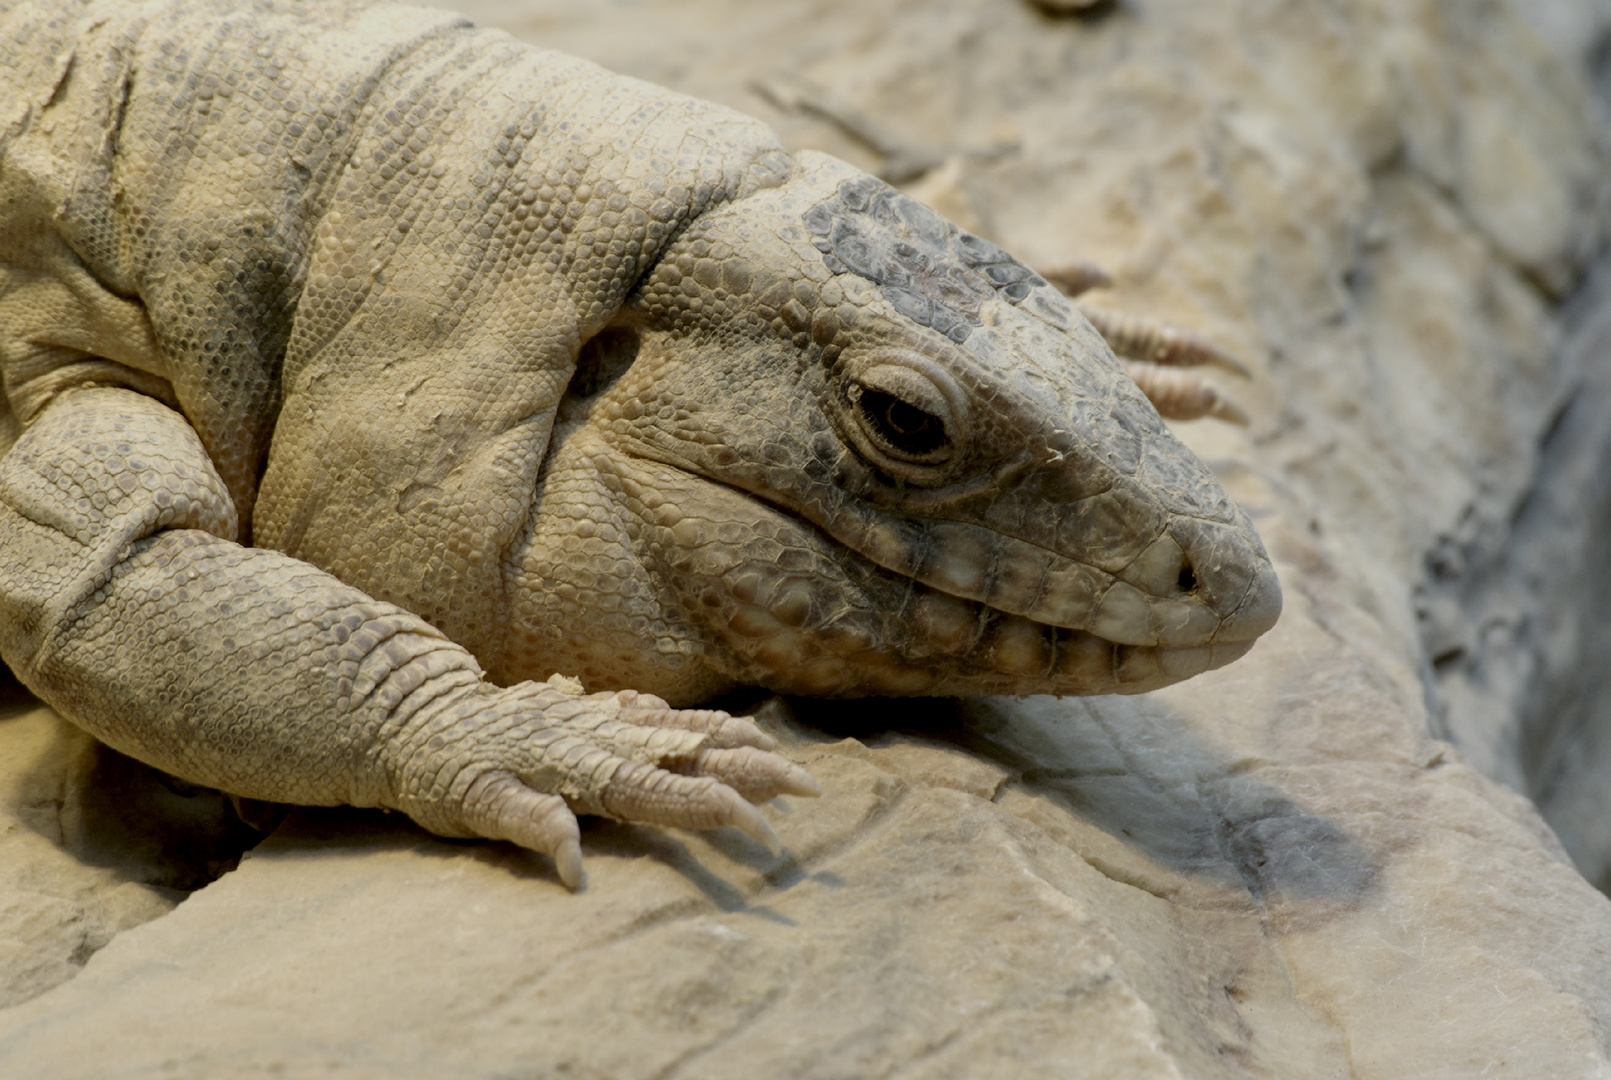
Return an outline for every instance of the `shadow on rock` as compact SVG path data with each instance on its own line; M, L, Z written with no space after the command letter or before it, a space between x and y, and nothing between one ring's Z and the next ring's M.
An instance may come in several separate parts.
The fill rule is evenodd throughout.
M448 859L469 858L522 880L541 881L562 889L550 858L502 841L444 838L426 831L402 814L350 807L292 807L283 824L259 850L262 857L293 859L343 858L368 853L406 850L425 858ZM719 910L729 913L743 912L789 926L793 921L766 906L752 904L742 889L713 872L675 832L583 815L581 819L584 855L586 859L653 860L687 879ZM707 840L734 861L759 868L778 861L748 837L716 831Z
M265 835L242 822L223 793L185 784L106 747L38 703L5 672L0 679L0 745L5 747L4 787L10 803L5 808L14 819L48 839L83 865L113 870L127 880L187 893L201 888L237 864L241 854L261 841Z
M796 721L818 737L855 737L874 749L893 740L928 741L962 749L1007 771L1010 783L1030 796L1047 799L1130 850L1200 882L1245 889L1259 902L1288 902L1335 911L1351 909L1375 886L1380 861L1337 821L1307 809L1253 766L1198 736L1190 724L1152 700L1115 698L1059 699L1042 697L1022 699L814 701L790 700ZM1102 853L1081 851L1087 860L1109 872Z

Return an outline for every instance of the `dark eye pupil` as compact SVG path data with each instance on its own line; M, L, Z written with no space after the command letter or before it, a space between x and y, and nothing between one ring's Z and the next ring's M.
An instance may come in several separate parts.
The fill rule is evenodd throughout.
M935 418L929 414L903 401L896 400L888 408L885 414L886 421L893 430L904 436L920 434L934 422Z
M943 422L937 417L891 394L880 391L864 390L858 403L860 409L878 435L894 449L915 456L931 453L944 445L946 438Z

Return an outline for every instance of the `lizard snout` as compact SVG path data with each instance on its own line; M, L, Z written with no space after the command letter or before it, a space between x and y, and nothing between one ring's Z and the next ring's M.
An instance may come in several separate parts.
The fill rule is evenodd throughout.
M1179 565L1172 576L1164 565L1157 585L1201 606L1219 622L1210 639L1220 643L1251 641L1272 627L1280 615L1283 598L1273 565L1241 511L1231 525L1206 520L1172 524L1166 538L1179 553Z

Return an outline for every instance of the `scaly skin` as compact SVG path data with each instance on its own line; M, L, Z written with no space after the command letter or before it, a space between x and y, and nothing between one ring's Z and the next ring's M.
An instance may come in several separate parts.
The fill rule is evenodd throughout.
M551 854L567 884L582 873L574 812L693 827L731 824L771 841L753 801L816 789L748 720L685 707L738 684L815 695L1140 692L1230 662L1277 618L1280 590L1256 535L1200 462L1174 440L1098 335L1042 278L873 179L819 154L786 155L760 123L426 11L357 1L313 6L84 1L0 4L0 350L8 414L1 412L0 654L37 694L110 745L189 780L260 800L395 807L443 835L502 837Z

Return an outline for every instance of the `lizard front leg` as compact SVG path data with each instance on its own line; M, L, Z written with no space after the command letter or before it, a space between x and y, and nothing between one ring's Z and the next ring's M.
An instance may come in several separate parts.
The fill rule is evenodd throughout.
M428 623L289 556L234 544L235 512L224 486L184 418L152 399L121 388L85 388L56 398L0 463L0 653L29 687L69 718L115 748L165 771L245 797L304 804L378 806L401 810L437 834L506 839L554 856L561 879L574 887L582 873L576 811L699 829L732 824L775 847L770 828L750 803L784 792L815 794L812 779L770 750L771 741L748 721L709 711L671 710L660 700L626 693L584 696L559 680L500 688L485 681L475 658Z

